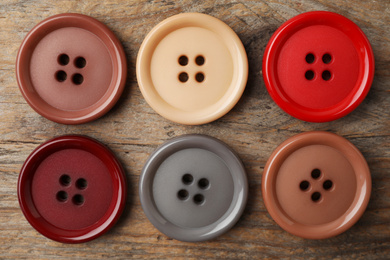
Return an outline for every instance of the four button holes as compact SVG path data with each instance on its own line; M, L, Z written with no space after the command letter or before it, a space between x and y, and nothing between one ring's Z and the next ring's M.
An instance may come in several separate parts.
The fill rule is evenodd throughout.
M308 191L310 187L310 182L306 180L302 180L304 181L300 182L299 187L302 191ZM315 180L316 180L320 178L322 173L321 170L317 169L313 169L311 173L311 177ZM312 193L311 198L313 202L319 202L322 196L320 192L318 191L316 191ZM325 191L329 191L333 186L333 182L330 180L325 180L322 186Z
M85 58L81 57L76 57L74 60L74 66L79 69L81 69L85 67L86 66L86 62ZM70 60L69 56L66 54L63 54L59 55L57 60L59 64L59 65L64 66L68 65ZM72 81L75 85L79 85L83 83L84 79L81 73L76 73L72 75ZM56 72L55 77L59 82L63 82L68 79L67 78L67 74L64 70L60 70Z
M70 176L66 174L64 174L59 178L59 182L62 187L67 188L71 186L72 181ZM83 178L79 178L75 183L76 188L81 191L87 188L88 184L86 180ZM66 202L68 199L68 194L66 191L62 190L58 192L57 191L56 197L59 202ZM77 194L73 196L72 200L73 204L80 206L84 203L84 196L80 194Z
M178 77L179 81L183 83L187 82L189 80L189 76L187 72L181 72ZM181 66L187 66L189 62L189 60L187 56L183 55L179 57L178 62ZM205 80L205 76L203 72L197 72L195 75L195 80L200 83L204 81ZM203 56L199 55L195 58L195 61L196 65L200 66L204 65L205 61L205 59Z
M182 176L182 181L184 185L189 185L193 184L194 180L194 178L191 174L187 173ZM205 197L201 193L197 193L197 194L193 196L193 202L198 205L202 205L205 201ZM210 185L209 180L205 178L201 178L198 182L198 187L202 190L203 190L207 189ZM187 200L190 196L189 192L185 189L182 189L178 191L177 196L180 200Z
M325 53L322 57L322 62L325 64L330 64L332 60L332 56L328 53ZM308 64L312 64L315 62L316 58L314 54L310 53L306 55L305 59ZM322 79L326 81L329 81L332 77L332 75L330 71L328 70L324 70L322 73ZM313 80L315 77L315 72L312 70L307 70L305 73L305 78L308 80Z

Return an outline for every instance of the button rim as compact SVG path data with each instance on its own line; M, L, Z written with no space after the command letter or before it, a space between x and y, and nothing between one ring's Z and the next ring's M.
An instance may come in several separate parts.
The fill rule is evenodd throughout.
M136 74L139 87L144 98L151 108L161 116L169 120L180 124L191 125L199 125L209 123L218 119L228 113L237 103L241 97L247 84L248 74L248 60L245 48L237 34L226 23L215 17L201 13L192 12L188 13L183 13L174 15L165 19L153 27L151 31L147 34L142 43L137 56L136 67ZM159 95L154 93L154 87L150 87L151 83L150 74L148 71L149 57L153 55L154 49L150 51L150 46L154 45L154 38L171 27L177 27L177 24L184 23L188 23L188 21L199 23L211 25L224 31L224 34L229 34L237 48L240 62L239 67L241 72L239 82L237 86L228 101L224 103L224 106L213 112L206 115L195 117L185 111L180 110L173 107L171 108ZM163 106L159 103L167 104Z
M125 205L127 190L125 175L124 169L111 150L98 141L88 136L76 135L64 135L49 140L35 148L25 161L20 171L17 187L18 201L23 214L32 227L41 234L55 241L65 243L81 243L90 241L102 235L114 226L120 217L124 209ZM111 164L110 168L115 170L111 171L112 177L116 182L113 186L113 192L117 194L117 200L114 206L110 206L109 211L111 211L110 215L105 214L105 220L100 223L96 223L89 227L77 230L65 230L57 227L41 218L34 205L32 197L29 193L31 190L31 179L35 172L34 167L53 152L69 148L80 149L91 152L106 164Z
M123 47L118 39L112 31L104 24L96 19L86 15L75 13L63 13L46 18L34 26L27 34L23 40L19 48L16 60L15 69L16 77L19 89L26 101L30 106L35 111L42 116L52 121L63 124L80 124L92 121L101 117L109 111L118 101L125 87L127 75L127 60ZM47 28L56 27L68 27L69 22L74 27L83 28L82 24L86 23L95 30L99 31L109 39L110 48L107 47L111 57L116 56L118 69L112 76L118 79L108 87L107 90L112 90L110 94L107 93L98 101L101 104L92 111L76 115L72 114L72 111L68 111L56 108L46 103L36 92L30 80L25 78L30 77L30 73L23 72L30 67L29 63L32 51L30 49L36 45L47 33ZM101 37L98 37L106 46L108 41L104 41ZM78 113L88 109L88 107L81 110L77 110ZM89 33L90 29L86 29Z
M335 134L323 131L311 131L298 134L289 138L280 144L272 153L265 166L262 179L262 191L264 203L269 214L272 218L281 228L290 233L297 236L308 239L324 239L339 235L349 229L361 218L367 207L370 197L372 187L371 174L367 162L359 150L349 141L343 137ZM355 174L360 174L356 177L357 183L357 188L353 202L346 212L341 216L335 220L328 223L317 225L309 225L298 223L291 219L283 210L279 204L274 188L279 167L287 157L297 150L308 145L314 144L325 145L334 148L344 156L355 170ZM355 162L350 162L353 157Z
M375 70L375 64L373 50L367 37L361 29L352 21L346 17L336 13L327 11L312 11L297 15L282 24L272 36L268 43L264 53L263 62L263 79L268 92L276 104L284 111L290 115L298 119L309 122L326 122L335 120L345 116L357 108L366 97L371 87L373 81ZM307 108L290 100L287 95L280 90L281 88L276 81L273 68L274 61L280 47L283 43L284 39L292 31L303 23L309 23L315 20L320 20L325 21L331 21L332 24L339 23L347 27L361 39L361 43L364 47L364 54L365 60L363 65L364 77L359 87L353 90L354 94L353 97L346 97L343 101L336 105L329 108L319 109L315 109Z
M142 208L146 216L156 229L167 236L180 241L191 242L196 242L209 240L217 237L223 234L232 228L240 218L246 206L248 194L248 182L244 165L234 150L218 139L209 136L198 134L190 134L179 136L167 141L156 149L149 157L142 170L139 183L139 194ZM149 187L152 187L155 172L164 160L174 153L187 148L200 148L214 153L224 161L238 169L239 171L231 173L236 175L232 176L235 189L240 190L234 193L233 199L236 201L233 207L231 204L227 212L217 221L207 226L199 228L188 228L176 226L168 221L164 217L158 210L156 205L154 204L153 195Z

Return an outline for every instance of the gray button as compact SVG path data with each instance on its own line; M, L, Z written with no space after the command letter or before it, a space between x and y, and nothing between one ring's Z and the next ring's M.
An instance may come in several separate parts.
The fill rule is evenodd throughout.
M214 238L229 230L238 220L244 210L247 197L248 185L244 167L235 152L225 144L218 140L204 135L185 135L168 141L156 150L149 158L144 167L140 181L140 196L142 206L147 217L155 227L168 236L181 241L202 241Z

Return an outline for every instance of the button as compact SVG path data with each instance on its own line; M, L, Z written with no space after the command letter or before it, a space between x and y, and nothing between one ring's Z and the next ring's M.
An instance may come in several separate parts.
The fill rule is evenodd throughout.
M127 71L126 58L123 48L117 38L105 25L90 17L79 14L60 14L48 18L37 25L29 32L20 47L16 62L16 74L19 87L24 97L33 109L41 115L55 122L66 124L79 124L94 120L100 117L113 107L119 98L124 88Z
M120 164L111 151L100 143L88 137L76 136L61 136L48 141L34 150L26 160L21 170L18 183L18 194L20 206L26 218L33 227L43 235L53 240L66 243L79 243L89 241L100 236L113 226L118 219L125 206L126 192L126 186L124 172Z
M245 207L247 198L248 186L244 166L234 151L225 144L218 140L204 135L185 135L171 140L162 145L150 156L143 169L141 176L139 189L141 202L144 212L152 224L160 231L166 235L177 240L193 242L212 239L228 231L237 222Z
M358 26L348 19L338 14L324 11L315 11L299 15L285 22L274 34L269 42L264 55L263 64L263 77L268 91L275 102L287 113L301 120L312 122L328 122L342 117L353 111L363 100L369 91L374 75L374 58L371 46L367 38Z
M193 125L204 124L216 120L230 111L240 98L246 85L248 74L248 63L245 50L239 38L231 28L218 19L208 15L197 13L186 13L173 16L159 23L146 37L140 48L136 66L137 78L140 89L148 104L160 115L172 121L183 124Z
M364 158L357 148L347 140L337 135L325 132L318 131L299 134L285 141L273 152L264 169L262 184L262 189L265 205L272 218L285 230L300 237L312 239L323 239L338 235L350 228L361 217L367 206L371 191L371 180L369 168Z

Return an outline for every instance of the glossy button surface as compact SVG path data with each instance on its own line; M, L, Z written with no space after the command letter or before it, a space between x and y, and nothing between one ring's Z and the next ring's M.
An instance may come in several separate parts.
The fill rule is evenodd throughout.
M243 92L246 84L248 73L248 64L245 50L239 38L230 27L218 19L205 14L193 13L186 13L173 16L165 20L152 29L142 44L137 59L137 77L140 89L148 104L158 113L168 119L179 123L192 125L208 123L219 118L228 112L237 103Z
M95 119L106 113L118 100L124 88L127 73L126 56L120 43L116 37L105 25L90 17L79 14L60 14L48 18L37 25L29 32L20 47L16 63L16 75L20 89L24 97L33 109L43 116L53 121L65 124L81 124Z
M126 195L126 189L124 172L120 164L114 156L111 151L98 142L90 138L79 136L63 136L52 139L35 149L25 162L20 173L18 185L19 202L24 215L33 227L42 234L49 238L60 242L71 243L79 243L91 240L101 235L114 225L124 208Z
M142 206L147 217L155 227L168 236L178 240L187 241L200 241L212 239L226 232L237 222L243 211L246 203L248 186L244 167L234 151L218 140L207 136L199 135L185 135L171 140L162 145L150 156L143 169L140 181L140 195Z
M313 122L322 122L334 120L346 115L356 108L366 96L371 86L374 74L374 57L369 41L359 27L347 18L331 12L317 11L301 14L287 21L274 33L267 46L263 61L263 75L266 86L272 98L284 111L301 120Z
M363 213L368 203L371 191L371 179L369 169L364 158L355 146L345 139L337 135L325 132L307 132L293 137L282 143L273 153L269 159L264 170L262 189L265 204L270 215L281 227L292 234L306 238L317 239L326 238L340 234L356 223Z

